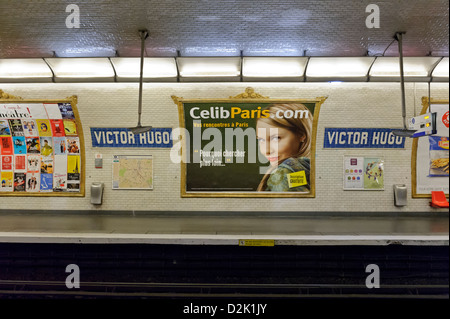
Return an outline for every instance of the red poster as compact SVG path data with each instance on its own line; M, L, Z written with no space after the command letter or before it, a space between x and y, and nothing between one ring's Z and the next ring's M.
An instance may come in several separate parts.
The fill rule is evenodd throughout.
M13 155L13 146L11 137L1 137L1 154L4 155Z
M1 160L2 165L1 170L4 171L12 171L13 169L13 156L2 156L2 162Z
M65 136L64 129L64 124L63 120L50 120L51 124L53 133L53 137L63 137Z
M19 155L21 156L15 156L15 171L26 171L26 156L25 156Z

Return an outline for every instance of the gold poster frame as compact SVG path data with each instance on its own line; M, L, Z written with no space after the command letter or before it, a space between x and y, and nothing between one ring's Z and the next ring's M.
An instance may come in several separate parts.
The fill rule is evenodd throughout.
M18 193L0 192L0 197L85 197L86 188L85 187L86 166L85 155L85 145L84 134L77 106L78 100L77 96L73 96L62 99L23 99L20 97L10 95L1 90L0 91L0 103L5 104L24 104L43 103L47 104L66 103L70 103L75 117L75 121L77 126L81 149L80 152L82 171L81 169L80 192L75 193L67 192L31 193L23 192Z
M302 103L315 103L315 107L313 125L311 156L311 171L314 173L310 175L311 189L310 194L283 193L257 192L187 192L186 185L187 166L186 161L181 161L181 185L180 190L182 198L316 198L316 155L317 133L320 111L322 105L327 99L327 97L318 97L314 99L272 99L257 93L253 88L247 88L244 93L235 96L231 96L227 99L185 99L181 97L171 96L178 108L179 122L179 127L185 129L184 106L185 103L222 103L226 104L241 103ZM183 149L186 149L186 138L182 135L183 145Z
M418 143L418 139L414 139L412 147L411 165L412 179L412 198L418 199L421 198L432 198L431 194L417 194L417 165ZM431 100L427 97L422 97L422 105L423 107L420 115L426 114L428 110L430 105L437 104L449 104L449 100L440 100L431 98ZM447 196L450 194L446 194Z

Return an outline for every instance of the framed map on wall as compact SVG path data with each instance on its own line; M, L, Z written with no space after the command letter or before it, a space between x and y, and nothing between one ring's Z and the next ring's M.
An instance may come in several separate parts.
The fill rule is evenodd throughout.
M85 196L84 143L83 132L77 108L77 98L73 97L62 100L27 100L2 94L0 101L0 196Z
M113 158L113 165L112 190L153 190L153 156L125 155L115 155Z

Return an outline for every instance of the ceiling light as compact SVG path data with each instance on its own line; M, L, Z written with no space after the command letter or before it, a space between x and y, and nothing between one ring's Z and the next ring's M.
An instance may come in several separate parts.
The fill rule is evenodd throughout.
M48 66L43 59L0 59L0 82L52 82L53 74Z
M177 81L178 73L176 63L174 58L145 58L144 71L144 81L150 81L154 80L163 81ZM116 72L117 77L117 81L122 82L138 81L140 77L140 58L110 58Z
M308 62L308 57L245 57L243 60L243 74L244 80L249 81L275 80L298 81L303 81L304 79L305 69Z
M431 77L431 73L433 69L440 60L438 57L404 57L404 71L405 81L414 82L428 82ZM371 81L400 81L399 57L379 57L375 62L371 70L370 77Z
M307 81L363 81L367 80L369 70L375 59L376 58L370 57L315 57L310 59L306 73Z
M241 69L241 57L231 57L211 58L207 57L201 58L182 57L177 59L181 80L198 81L236 81L240 79Z
M69 82L73 81L80 82L96 81L109 82L113 82L115 77L114 70L108 58L49 58L45 59L55 74L55 82Z

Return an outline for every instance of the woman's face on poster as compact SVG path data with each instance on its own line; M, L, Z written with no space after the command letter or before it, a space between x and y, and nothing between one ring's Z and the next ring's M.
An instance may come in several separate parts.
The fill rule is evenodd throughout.
M284 128L278 127L262 121L259 121L257 125L257 137L258 139L260 152L269 160L272 166L277 166L281 162L291 157L295 157L299 150L301 141L298 136L289 130Z

